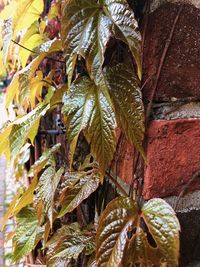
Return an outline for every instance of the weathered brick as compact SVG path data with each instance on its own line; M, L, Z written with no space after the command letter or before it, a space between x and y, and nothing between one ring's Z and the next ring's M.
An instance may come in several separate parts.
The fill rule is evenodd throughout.
M167 54L165 58L157 89L156 91L155 100L171 99L171 97L181 98L192 97L200 97L200 77L199 73L200 59L200 10L197 6L190 4L184 4L183 8L173 34ZM169 3L169 1L159 1L163 3L153 12L149 16L148 25L145 38L144 55L144 80L148 81L143 91L144 98L148 100L158 69L165 45L169 37L175 18L180 7L180 5L176 3ZM155 2L160 2L156 0Z
M129 184L131 184L133 173L134 155L134 147L129 143L125 140L123 144L121 149L121 153L118 155L117 166L117 175L125 182Z
M118 128L116 131L117 141L117 145L116 152L112 161L111 166L112 171L126 183L129 184L131 184L133 172L134 156L135 151L134 146L130 144L122 133L120 129Z
M151 122L148 132L148 139L147 156L148 160L145 172L144 185L144 191L143 191L145 199L149 199L155 197L164 197L172 195L178 195L182 191L184 186L190 181L195 173L200 170L200 119L179 119L168 121L164 120ZM187 190L192 191L200 188L200 180L198 177Z

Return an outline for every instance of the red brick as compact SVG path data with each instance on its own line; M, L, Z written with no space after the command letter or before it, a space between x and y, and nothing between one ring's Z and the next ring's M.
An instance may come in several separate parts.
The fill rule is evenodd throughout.
M124 135L120 141L121 131L122 130L118 129L116 130L117 140L118 144L116 153L112 164L111 165L112 170L115 174L117 171L117 176L121 178L125 183L130 184L131 184L133 171L134 157L134 150L135 152L133 145L131 145L126 139ZM114 161L115 162L117 163L115 167ZM120 146L119 144L120 142Z
M125 140L121 149L121 153L119 155L117 165L117 175L125 182L129 184L131 184L133 172L134 154L134 147L131 145Z
M145 172L144 185L144 189L143 193L146 200L155 197L164 197L172 195L178 195L182 190L185 184L187 184L191 179L194 173L200 170L200 119L179 119L168 121L164 120L151 122L148 132L148 139L147 156L148 160ZM200 180L199 178L190 186L189 191L200 189Z
M191 97L200 97L200 77L199 73L200 59L199 53L200 41L200 9L190 4L185 4L178 20L163 66L156 92L155 100L169 99L172 97L180 98ZM155 77L160 63L166 41L169 37L175 18L180 7L178 4L170 3L166 3L162 5L155 11L149 15L149 20L148 27L146 31L144 55L144 80L148 81L143 91L144 98L148 100L152 85L155 81Z

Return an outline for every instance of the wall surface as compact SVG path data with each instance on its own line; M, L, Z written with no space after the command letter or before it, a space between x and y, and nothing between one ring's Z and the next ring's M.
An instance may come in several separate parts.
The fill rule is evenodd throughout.
M200 266L200 151L200 0L152 0L148 19L148 23L145 35L144 52L144 81L146 85L143 90L144 104L148 105L156 79L159 67L162 65L154 98L150 124L147 130L147 164L145 169L143 193L145 200L155 197L160 197L164 198L177 210L182 229L181 236L181 257L180 266ZM119 165L118 174L123 180L130 184L132 180L133 170L133 166L134 148L124 141L122 145L121 151L123 151L118 158ZM165 56L164 51L167 44L170 45ZM180 17L176 16L180 11Z

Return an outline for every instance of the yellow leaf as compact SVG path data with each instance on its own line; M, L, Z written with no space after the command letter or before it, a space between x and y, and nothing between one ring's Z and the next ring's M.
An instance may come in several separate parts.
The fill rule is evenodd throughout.
M3 130L0 134L0 154L4 154L3 153L7 156L6 157L8 161L10 157L9 142L9 138L8 138L12 129L12 125L9 125L8 127Z
M41 100L42 89L44 85L43 77L43 73L40 71L38 71L37 74L37 76L32 79L30 83L30 94L29 99L31 106L32 110L35 107L36 103L36 97L38 101L42 101Z
M6 69L4 64L3 59L2 51L0 51L0 76L5 76L6 74ZM1 43L0 46L1 48Z
M30 204L33 202L34 195L34 191L36 187L38 180L37 176L36 178L35 176L34 179L32 181L31 185L29 187L24 193L16 204L13 210L13 214L16 215L21 209Z
M50 10L48 14L48 20L50 20L60 15L60 10L61 6L60 8L60 3L52 3Z
M20 74L16 73L13 78L12 81L7 89L6 100L6 108L8 108L8 107L12 101L14 97L19 89L20 84L19 83L19 75Z
M13 100L16 95L19 96L20 94L21 87L26 86L26 83L30 82L35 75L35 73L37 70L39 65L45 57L52 53L60 51L62 51L62 44L60 40L58 40L54 39L47 42L43 43L36 49L34 50L38 50L35 52L39 54L39 55L31 61L31 63L21 70L15 74L11 83L8 89L6 100L6 105L7 109L8 107ZM21 76L22 80L20 83L19 77Z
M37 33L36 33L29 36L23 36L25 37L21 40L20 44L24 46L29 49L27 50L23 48L20 49L19 57L23 68L26 66L27 62L28 59L31 53L31 51L28 50L33 50L36 47L44 42L44 41L41 35Z
M40 17L40 15L43 11L44 5L43 1L39 0L15 0L17 1L12 1L11 4L6 7L1 17L4 19L11 17L13 18L13 31L14 37L15 37L17 33L23 29L27 29L30 25Z
M50 105L45 102L46 103L41 103L33 110L26 115L22 117L16 119L13 123L12 131L11 132L9 136L10 148L12 158L15 159L16 157L19 153L22 146L23 146L27 139L30 139L33 145L33 141L38 130L39 122L41 117L44 116L48 109L49 109Z
M10 217L12 216L14 207L15 207L16 203L19 198L19 192L13 199L9 206L9 207L5 215L4 216L2 227L2 231L3 230L5 226L7 221L9 218Z
M46 22L47 21L43 20L40 22L39 29L40 34L43 34L46 27Z
M1 10L0 19L5 20L6 20L14 16L15 13L17 8L17 1L11 1L11 3L4 8L2 12Z
M65 92L67 92L67 85L63 85L61 88L56 90L52 98L51 97L50 106L51 106L50 110L55 108L57 105L62 103L62 99Z

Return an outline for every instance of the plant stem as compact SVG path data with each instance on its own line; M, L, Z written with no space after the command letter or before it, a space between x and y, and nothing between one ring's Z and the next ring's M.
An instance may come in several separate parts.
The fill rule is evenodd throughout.
M28 48L13 40L11 40L13 43L30 52L34 54L39 55L38 53ZM45 57L51 60L65 64L66 64L66 62L61 60L55 59L51 57Z
M106 170L106 174L116 186L121 192L124 196L128 196L128 194L126 192L122 187L116 180L116 179L113 178L111 174L107 171Z
M148 126L149 120L151 114L152 106L154 98L158 84L160 77L161 73L164 63L168 50L170 46L175 29L176 26L183 8L183 5L181 5L174 20L169 36L168 40L167 40L161 57L160 62L157 73L155 82L153 88L152 87L149 103L147 107L146 116L146 127Z

